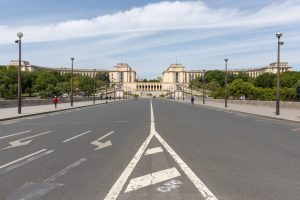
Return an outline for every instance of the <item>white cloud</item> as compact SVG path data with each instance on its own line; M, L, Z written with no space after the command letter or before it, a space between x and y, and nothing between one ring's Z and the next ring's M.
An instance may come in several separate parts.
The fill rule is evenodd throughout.
M0 43L10 43L16 39L16 32L21 31L24 33L24 40L27 42L33 42L59 40L82 37L89 37L103 34L137 32L198 28L204 29L225 28L254 28L275 26L297 23L300 21L300 2L296 0L287 0L280 3L273 4L263 8L253 13L249 13L235 9L226 8L214 9L209 7L201 1L188 1L164 2L153 4L149 4L143 7L139 7L126 11L114 13L109 15L105 15L90 19L75 20L62 22L56 24L42 25L26 25L18 27L10 26L0 26L1 37L0 38Z

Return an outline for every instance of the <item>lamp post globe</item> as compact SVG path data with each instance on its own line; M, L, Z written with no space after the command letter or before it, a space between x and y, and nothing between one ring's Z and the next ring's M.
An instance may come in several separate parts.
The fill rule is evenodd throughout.
M17 35L20 40L23 36L23 33L22 32L18 32Z
M283 34L281 32L277 32L279 33L276 33L276 36L278 39L282 37Z

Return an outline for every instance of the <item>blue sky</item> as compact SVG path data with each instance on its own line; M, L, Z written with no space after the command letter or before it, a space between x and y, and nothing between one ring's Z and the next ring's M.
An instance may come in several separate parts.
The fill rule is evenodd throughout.
M126 62L135 69L140 78L152 78L160 75L169 65L177 60L190 70L201 69L222 69L224 65L224 58L229 57L229 68L248 68L265 66L276 60L276 32L280 31L284 34L282 40L286 43L282 47L282 61L287 61L296 70L300 70L300 42L300 0L294 0L201 0L179 1L137 0L75 0L71 1L51 0L14 0L0 0L1 11L0 16L0 64L8 64L10 60L17 58L17 46L14 42L17 31L22 31L24 35L23 42L23 59L29 61L35 65L51 67L68 67L70 63L70 57L75 56L75 66L79 68L87 68L110 69L118 62Z

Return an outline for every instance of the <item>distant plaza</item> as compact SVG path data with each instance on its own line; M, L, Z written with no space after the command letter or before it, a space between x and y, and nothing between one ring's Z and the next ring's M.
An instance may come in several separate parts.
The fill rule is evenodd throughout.
M186 70L182 64L171 64L162 74L162 78L156 82L141 82L137 81L136 77L136 71L129 66L128 64L124 63L119 63L111 70L89 69L78 69L74 68L73 73L76 74L93 77L95 72L107 72L109 75L110 85L122 90L143 96L150 93L154 95L157 95L171 91L177 90L179 88L181 89L188 88L189 83L196 78L204 75L205 70ZM268 73L277 74L277 63L271 63L269 66L249 69L244 69L228 70L228 73L234 74L245 73L254 78L264 73ZM26 61L21 61L21 71L29 71L31 72L45 70L52 71L56 71L63 75L71 72L71 68L62 67L60 68L44 67L32 65ZM280 62L280 72L292 71L292 67L286 62ZM18 66L18 61L11 61L10 65Z

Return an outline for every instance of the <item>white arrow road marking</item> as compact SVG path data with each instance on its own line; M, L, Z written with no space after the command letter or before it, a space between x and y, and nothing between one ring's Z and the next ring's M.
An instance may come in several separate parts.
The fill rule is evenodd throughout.
M15 141L9 142L10 145L12 146L10 146L0 149L0 152L1 150L10 149L10 148L19 147L20 146L28 145L29 143L32 142L32 140L28 140L28 139L31 139L31 138L37 137L45 134L51 133L52 131L43 132L44 133L36 134L37 135L30 136L25 138L23 138ZM24 141L24 140L28 140L28 141ZM24 142L22 142L23 140Z
M176 167L164 170L163 170L149 174L139 177L135 178L130 180L130 182L127 187L125 191L125 193L145 187L150 186L148 185L153 185L158 183L163 182L170 179L175 178L180 176L180 174L176 168L174 168Z
M206 186L189 167L176 153L162 138L156 131L155 128L154 114L153 111L152 101L150 99L151 117L151 124L150 133L149 135L139 149L127 166L118 179L112 187L109 192L104 199L105 200L116 200L124 185L141 157L146 149L154 135L158 140L165 148L173 158L179 166L181 169L187 176L206 200L217 200L217 199L214 195Z
M90 143L97 146L97 148L93 150L98 150L112 145L111 141L109 140L103 143L100 142L100 140L104 139L104 138L109 136L110 135L114 133L114 131L112 131L108 133L103 136L92 142Z
M0 140L5 138L12 137L18 135L19 135L33 131L31 130L27 130L29 131L25 131L13 134L5 136L0 137Z
M82 162L86 161L86 158L81 158L81 159L63 169L57 173L48 178L41 183L34 183L28 182L26 183L20 188L7 198L4 200L11 200L20 199L25 200L40 199L39 197L43 196L44 195L57 187L62 186L63 186L63 184L55 183L51 183L59 177L65 174L82 163Z
M70 138L63 141L65 143L77 138L91 132L92 131L87 131L85 132Z
M157 147L155 148L147 149L146 153L145 154L145 155L149 155L157 153L163 152L163 149L161 147Z

